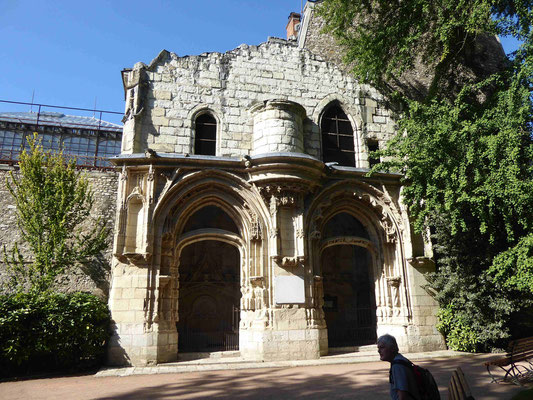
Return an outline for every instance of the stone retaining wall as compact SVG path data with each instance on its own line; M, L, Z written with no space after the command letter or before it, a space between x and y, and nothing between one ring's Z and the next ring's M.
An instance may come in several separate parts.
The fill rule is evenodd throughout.
M106 221L110 231L108 238L108 246L102 258L101 270L102 274L96 282L80 270L75 268L68 276L62 276L58 278L58 284L64 291L89 291L102 296L107 296L109 287L109 263L111 259L112 241L112 233L114 225L116 205L118 174L113 171L85 171L93 189L95 197L94 212ZM27 253L26 247L21 243L20 232L16 224L16 207L6 185L6 180L11 172L17 175L17 168L4 166L0 168L0 250L5 246L9 250L16 242L23 251L23 255ZM2 257L0 261L0 283L9 290L6 279L6 272Z

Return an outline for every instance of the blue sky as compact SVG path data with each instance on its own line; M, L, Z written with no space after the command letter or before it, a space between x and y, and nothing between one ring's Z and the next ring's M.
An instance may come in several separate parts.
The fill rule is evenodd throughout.
M173 0L154 0L150 1L130 0L94 0L90 2L75 0L0 0L0 60L0 100L30 102L35 89L35 103L86 108L93 108L96 100L96 109L123 112L123 94L120 70L130 68L138 61L149 63L163 48L181 56L216 51L223 52L234 48L243 43L256 44L266 41L268 36L285 37L285 25L291 11L300 12L302 0ZM0 111L28 111L27 107L18 107L0 103ZM503 42L507 51L517 44Z

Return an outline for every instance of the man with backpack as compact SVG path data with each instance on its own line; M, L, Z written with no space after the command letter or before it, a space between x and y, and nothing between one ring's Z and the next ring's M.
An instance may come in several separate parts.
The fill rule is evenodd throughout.
M389 374L391 400L440 400L440 396L438 392L438 388L431 373L425 369L415 365L399 353L399 349L396 340L393 336L387 334L378 338L377 345L381 360L392 363Z

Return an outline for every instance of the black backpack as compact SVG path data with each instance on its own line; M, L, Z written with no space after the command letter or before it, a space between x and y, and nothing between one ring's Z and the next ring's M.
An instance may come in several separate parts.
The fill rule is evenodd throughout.
M426 369L416 365L409 361L401 360L393 360L391 364L391 371L392 369L392 365L399 364L411 369L415 377L422 400L440 400L440 394L435 380L433 376L430 371Z

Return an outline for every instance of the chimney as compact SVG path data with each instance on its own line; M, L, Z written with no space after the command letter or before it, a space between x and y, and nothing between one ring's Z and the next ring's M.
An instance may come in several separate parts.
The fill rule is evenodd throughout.
M287 40L292 41L293 41L297 40L299 28L300 26L301 16L299 13L291 12L291 13L288 18L290 18L286 27L287 35Z

